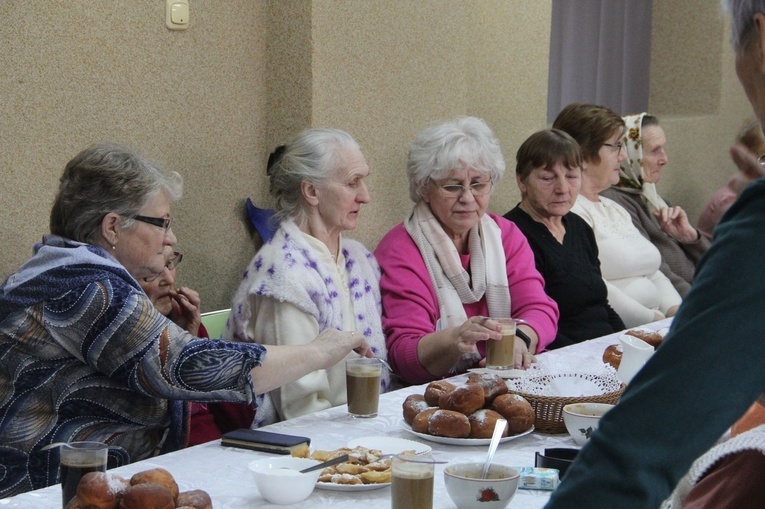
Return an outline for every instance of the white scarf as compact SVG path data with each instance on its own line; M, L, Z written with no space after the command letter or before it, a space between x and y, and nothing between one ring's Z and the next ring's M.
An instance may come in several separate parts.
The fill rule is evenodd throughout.
M485 295L490 317L511 317L511 300L508 282L505 252L502 242L501 230L494 220L485 214L469 233L470 273L463 269L459 254L452 240L447 236L438 220L433 214L428 204L421 200L416 205L403 224L420 251L435 289L438 302L440 317L436 330L460 325L468 319L463 304L478 303ZM477 354L466 354L452 369L457 372L465 365L473 363L481 357Z

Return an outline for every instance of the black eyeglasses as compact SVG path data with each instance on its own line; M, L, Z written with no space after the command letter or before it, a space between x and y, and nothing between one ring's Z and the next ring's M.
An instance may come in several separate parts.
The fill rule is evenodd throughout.
M173 221L172 217L163 218L159 217L152 217L139 215L135 215L131 217L136 220L156 226L165 230L165 234L170 229Z
M166 261L165 268L172 270L177 267L177 265L181 262L183 258L183 254L179 252L174 252L173 257ZM149 283L157 279L161 274L161 272L158 274L144 278L143 279L144 282Z
M612 149L613 152L621 152L621 150L625 147L624 143L620 142L619 142L615 144L607 143L603 143L603 145L608 147Z

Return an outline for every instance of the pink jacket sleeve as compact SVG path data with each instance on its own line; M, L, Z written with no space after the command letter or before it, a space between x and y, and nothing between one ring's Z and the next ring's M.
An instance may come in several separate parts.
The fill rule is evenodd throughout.
M422 337L435 331L436 324L440 316L436 295L424 262L416 246L403 225L398 224L380 242L374 253L382 269L381 289L383 308L383 327L386 333L389 360L396 372L408 383L425 383L436 378L418 361L417 344ZM527 320L539 337L539 351L554 340L557 330L558 309L554 301L545 294L541 275L536 271L533 254L525 238L514 224L498 216L489 214L501 227L506 257L512 304L511 316ZM488 315L487 303L483 300L478 303L465 306L467 316ZM479 344L479 349L483 354L483 346Z

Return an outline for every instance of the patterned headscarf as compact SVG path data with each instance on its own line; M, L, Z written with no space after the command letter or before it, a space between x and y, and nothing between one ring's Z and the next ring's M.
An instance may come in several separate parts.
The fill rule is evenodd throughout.
M615 186L624 192L642 195L643 200L651 213L669 205L659 196L654 183L644 182L642 165L643 149L642 121L646 113L642 113L623 117L626 124L626 129L623 141L629 158L621 163L619 183Z

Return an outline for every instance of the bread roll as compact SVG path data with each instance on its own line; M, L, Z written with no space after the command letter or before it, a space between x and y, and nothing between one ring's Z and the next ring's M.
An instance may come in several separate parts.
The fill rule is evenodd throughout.
M173 498L173 504L177 499L179 491L178 486L173 477L166 469L159 468L152 469L136 473L131 477L130 482L131 486L147 483L155 483L166 488Z
M407 396L402 406L403 408L403 416L406 423L411 425L414 418L417 414L430 407L425 400L424 396L416 394Z
M431 407L417 414L414 418L411 424L413 431L426 434L429 433L428 428L428 419L435 411L440 410L436 407Z
M491 408L497 412L508 421L508 427L510 435L515 435L521 433L530 429L534 423L535 417L535 413L532 406L526 399L519 395L515 394L506 394L497 397L492 404Z
M459 412L466 416L471 414L485 405L484 389L480 385L474 384L472 385L461 385L450 392L441 396L438 405L441 409Z
M446 394L454 390L456 386L446 381L440 380L432 382L426 387L424 395L425 400L428 404L428 406L438 406L440 397L444 394Z
M627 330L626 334L636 337L651 345L656 349L662 344L663 340L663 336L656 332L649 331L643 330Z
M203 490L192 490L179 493L177 501L177 505L180 507L188 507L196 509L212 509L212 502L208 493Z
M618 369L622 360L623 350L622 346L618 344L614 344L607 347L604 352L602 358L603 362L612 366L613 368Z
M485 374L473 373L468 376L467 384L473 384L480 385L484 390L485 403L484 406L490 405L497 396L508 393L508 389L507 385L501 376L494 374L487 373Z
M497 420L503 418L498 412L488 409L479 409L468 417L471 428L469 438L492 438L494 430ZM504 437L508 436L508 428L506 425L501 436Z
M121 477L112 473L100 472L89 472L81 478L77 488L76 497L83 508L92 509L117 509L120 498L128 486L128 481Z
M471 426L467 416L459 412L448 410L438 409L428 416L428 433L432 435L454 438L467 438L470 434Z
M175 503L172 495L165 487L155 483L144 483L132 485L125 490L120 503L120 509L175 509Z

